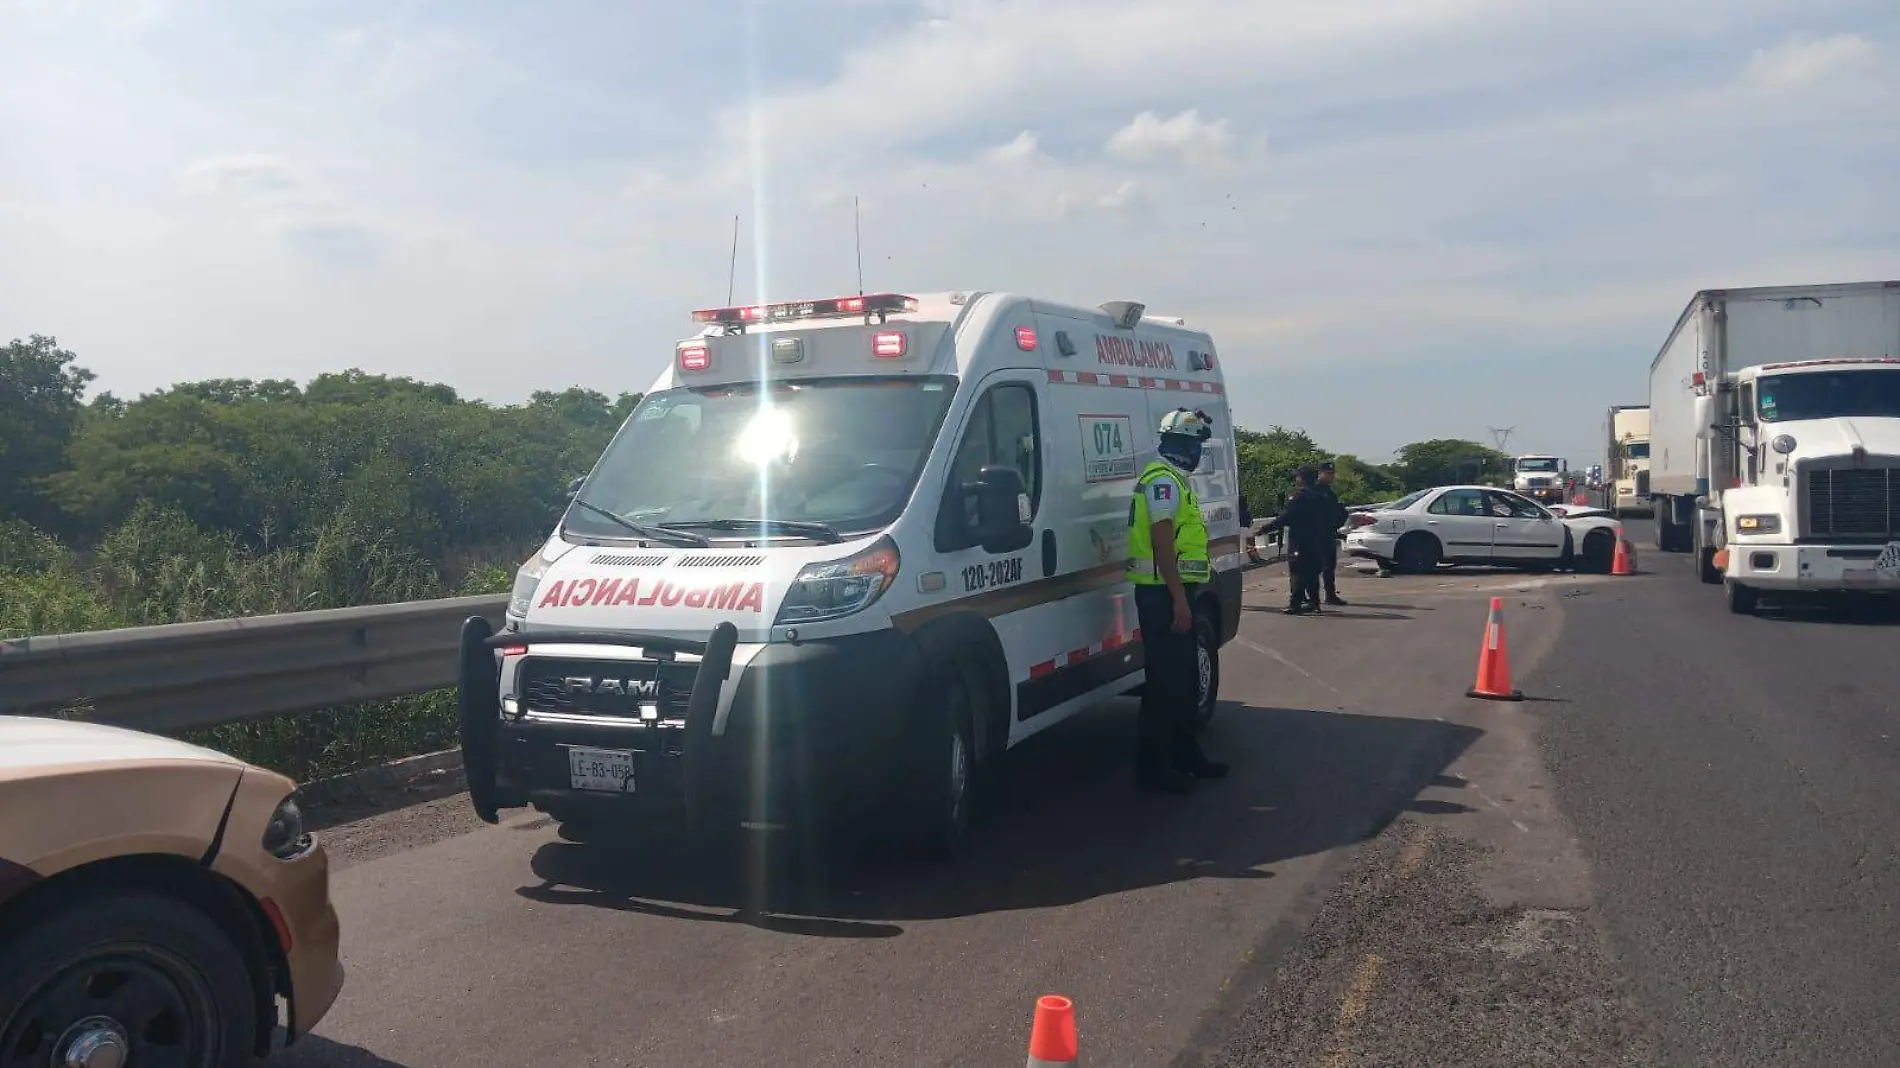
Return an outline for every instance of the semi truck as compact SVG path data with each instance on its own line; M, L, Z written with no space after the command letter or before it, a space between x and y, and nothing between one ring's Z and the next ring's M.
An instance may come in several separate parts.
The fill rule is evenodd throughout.
M1512 487L1517 493L1545 503L1561 503L1564 498L1567 460L1546 454L1524 454L1513 459Z
M1649 496L1649 408L1645 405L1620 405L1609 408L1604 429L1607 437L1604 495L1605 504L1617 519L1632 513L1647 513L1651 511Z
M1652 363L1650 374L1650 482L1658 551L1694 553L1702 582L1723 585L1731 612L1753 614L1762 597L1857 591L1900 592L1900 281L1699 291L1691 298Z

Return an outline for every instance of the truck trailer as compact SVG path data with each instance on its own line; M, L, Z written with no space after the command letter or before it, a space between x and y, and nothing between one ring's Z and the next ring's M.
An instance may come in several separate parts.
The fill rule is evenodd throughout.
M1695 553L1702 582L1724 585L1731 612L1753 614L1762 595L1863 591L1900 592L1900 281L1701 291L1689 300L1650 369L1650 482L1658 550Z
M1645 514L1651 511L1649 496L1649 408L1645 405L1620 405L1609 408L1606 418L1606 465L1604 469L1604 487L1605 505L1618 518L1634 513Z

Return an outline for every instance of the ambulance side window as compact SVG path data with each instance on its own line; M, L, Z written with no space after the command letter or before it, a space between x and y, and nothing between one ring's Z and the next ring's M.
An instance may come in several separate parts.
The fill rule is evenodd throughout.
M1024 384L1010 383L996 386L979 399L973 409L951 466L936 538L938 551L952 551L969 547L964 538L954 535L955 525L946 522L953 508L964 508L963 530L974 529L978 522L973 502L959 491L962 486L976 480L985 465L1001 465L1015 468L1022 476L1031 500L1032 515L1039 509L1042 454L1034 389Z

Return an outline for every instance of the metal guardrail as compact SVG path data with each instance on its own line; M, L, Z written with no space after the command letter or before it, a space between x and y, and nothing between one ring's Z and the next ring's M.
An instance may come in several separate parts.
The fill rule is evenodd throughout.
M457 684L460 624L478 614L501 626L506 595L477 596L0 640L0 714L44 713L83 702L90 704L89 720L144 730L169 731L242 722L424 692ZM1261 538L1261 564L1278 563L1287 556L1283 531Z
M45 712L82 701L91 703L90 720L147 730L174 730L261 719L448 687L457 683L460 624L477 614L500 626L507 595L483 595L435 600L131 628L0 641L0 714Z

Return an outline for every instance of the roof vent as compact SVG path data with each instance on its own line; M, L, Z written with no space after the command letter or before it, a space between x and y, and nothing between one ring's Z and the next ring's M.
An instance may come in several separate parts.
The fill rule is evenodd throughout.
M1118 329L1128 330L1136 327L1141 321L1145 307L1142 303L1127 301L1109 301L1097 307L1111 318Z

